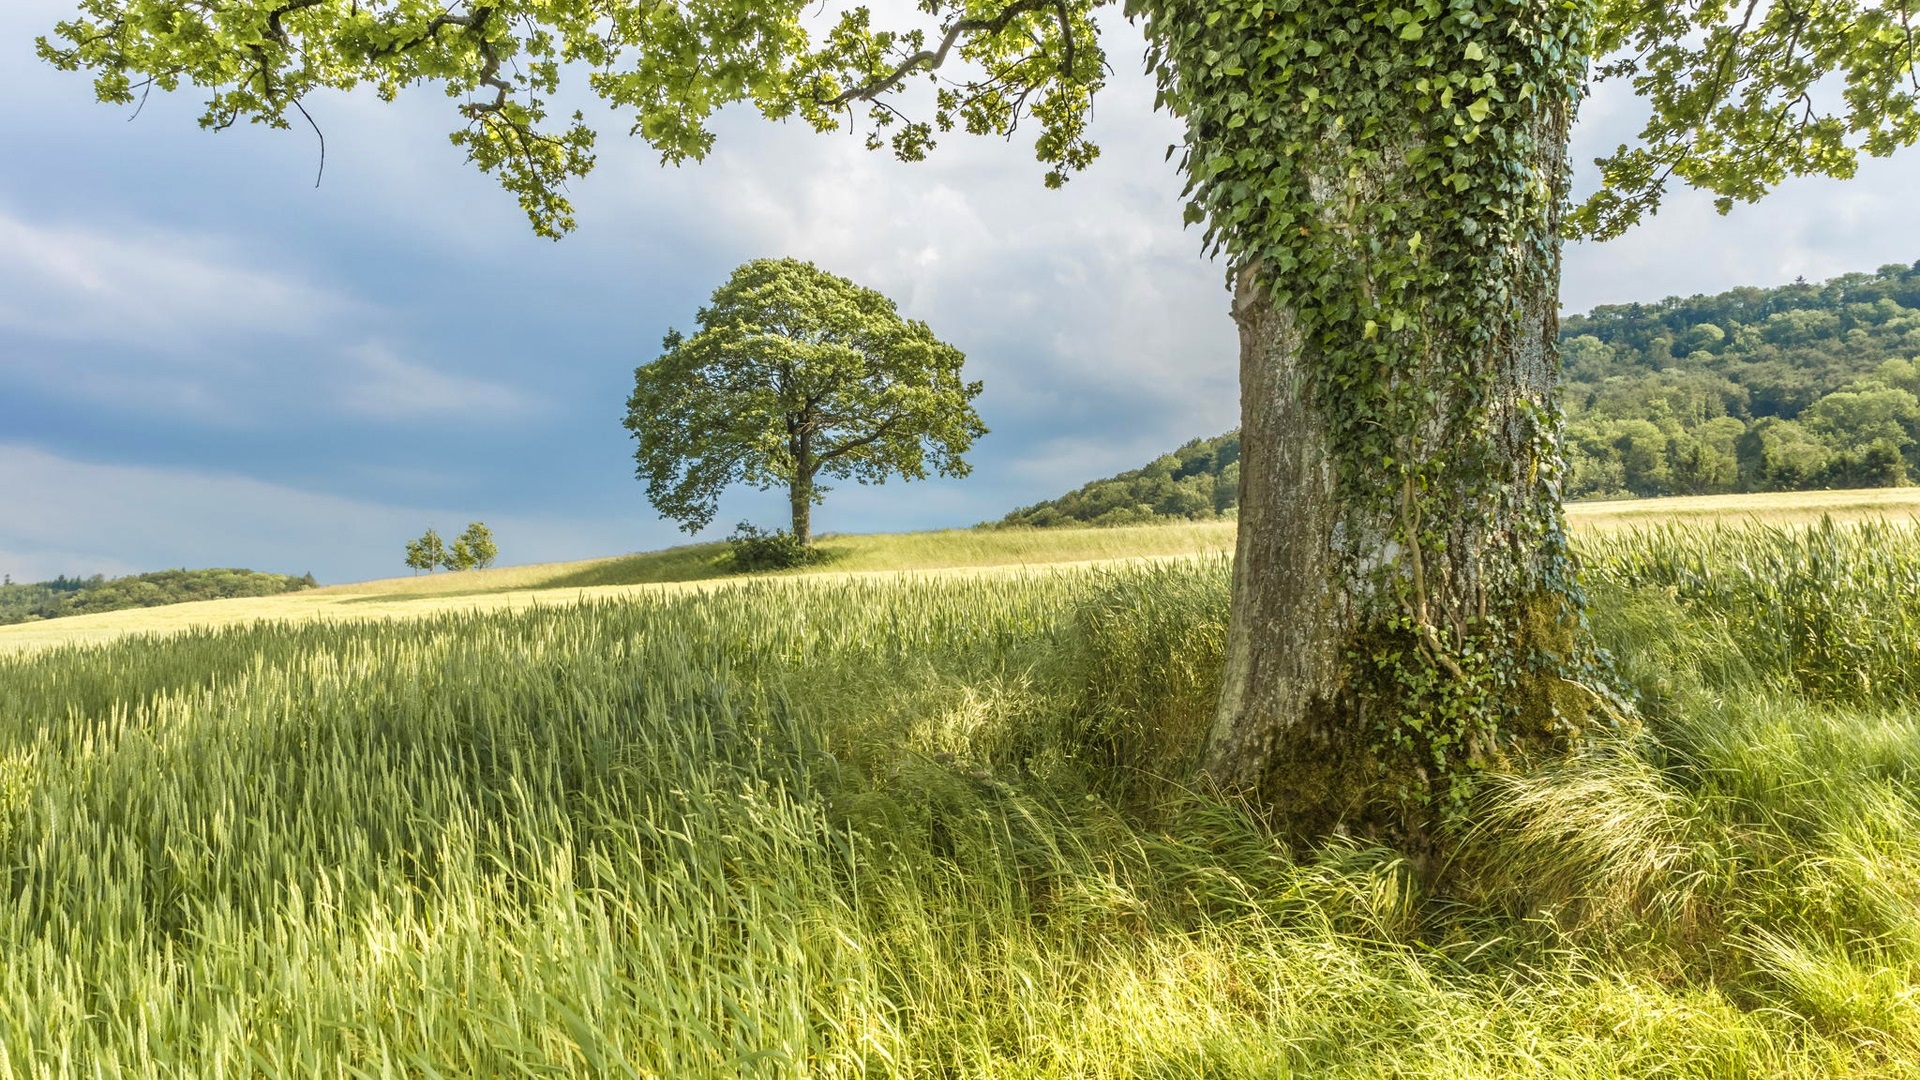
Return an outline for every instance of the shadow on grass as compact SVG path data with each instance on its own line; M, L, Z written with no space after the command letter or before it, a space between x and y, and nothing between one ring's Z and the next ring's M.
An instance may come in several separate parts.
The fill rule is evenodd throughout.
M642 553L605 560L554 577L527 587L539 589L555 589L694 581L729 576L724 563L728 550L726 543L715 542Z
M555 589L681 582L727 578L745 578L800 575L830 571L853 553L847 550L822 547L815 548L816 561L803 566L783 570L743 573L734 572L730 567L731 551L727 542L712 542L632 555L601 561L526 587L540 589Z
M339 605L375 604L409 600L429 600L595 587L692 581L729 576L724 561L727 551L725 543L708 543L599 560L543 578L513 578L497 584L477 582L470 588L435 589L429 592L372 593L339 599Z

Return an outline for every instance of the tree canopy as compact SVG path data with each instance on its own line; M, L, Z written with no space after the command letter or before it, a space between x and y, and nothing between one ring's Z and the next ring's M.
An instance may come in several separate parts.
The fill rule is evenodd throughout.
M431 573L447 561L449 554L447 545L436 529L430 527L420 537L407 541L405 548L405 565L414 570Z
M986 430L970 404L983 385L962 380L963 353L935 338L925 323L902 319L891 299L796 259L762 259L740 266L697 315L700 331L689 337L670 331L659 359L638 368L625 425L637 441L637 472L654 507L692 533L712 523L720 494L734 483L789 489L794 537L809 541L809 509L827 493L819 477L881 483L892 475L921 480L931 472L962 477L970 471L962 456Z

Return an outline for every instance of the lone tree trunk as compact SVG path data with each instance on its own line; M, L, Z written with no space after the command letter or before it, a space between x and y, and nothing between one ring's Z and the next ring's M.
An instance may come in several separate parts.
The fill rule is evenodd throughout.
M810 524L813 485L810 477L794 479L789 486L791 518L791 532L800 544L805 545L811 543Z
M814 419L810 405L798 415L788 419L788 448L793 470L789 485L791 534L803 546L811 543L811 509L814 501L815 485L814 479L821 465L814 454L812 424Z
M1566 554L1558 487L1557 292L1567 136L1585 70L1589 8L1556 0L1284 6L1219 17L1190 2L1140 0L1164 100L1185 119L1192 210L1234 263L1234 313L1241 334L1242 444L1238 548L1224 684L1202 765L1221 786L1254 795L1285 831L1304 838L1351 832L1425 854L1437 823L1463 807L1481 773L1559 748L1584 727L1596 695L1582 685L1590 654Z

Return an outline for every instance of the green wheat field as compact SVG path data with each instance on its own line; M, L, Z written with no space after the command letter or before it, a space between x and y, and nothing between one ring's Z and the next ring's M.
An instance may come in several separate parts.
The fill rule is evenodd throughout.
M0 667L0 1077L1724 1077L1920 1077L1920 532L1902 522L1690 521L1579 531L1592 621L1644 726L1547 773L1490 785L1436 880L1423 884L1393 854L1352 842L1291 851L1193 774L1226 632L1230 532L1072 540L1016 559L920 553L926 565L1000 567L907 574L848 561L835 573L717 585L596 584L604 564L417 583L422 606L405 617L391 588L332 591L334 608L361 596L368 619L287 609L284 622L121 613L117 631L16 640ZM545 603L510 601L557 577Z

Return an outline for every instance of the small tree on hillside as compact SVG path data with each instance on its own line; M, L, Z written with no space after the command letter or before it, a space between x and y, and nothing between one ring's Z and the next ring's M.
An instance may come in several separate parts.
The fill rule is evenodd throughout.
M470 567L484 569L492 566L499 552L491 531L484 523L475 521L469 524L464 532L456 542L456 547L463 545L471 560Z
M406 564L417 571L423 570L429 573L446 562L448 553L445 543L435 529L429 528L421 537L408 542Z
M830 490L817 481L823 476L878 484L893 475L922 480L930 470L958 478L971 471L961 457L986 430L970 404L982 385L961 380L964 356L917 321L903 320L887 297L797 259L757 260L738 268L697 317L701 330L689 338L670 330L661 358L638 369L625 425L638 441L637 472L654 507L692 533L712 522L720 493L736 481L758 488L785 487L790 497L792 535L803 544L810 542L810 510Z
M431 572L437 564L428 558L422 538L415 538L407 542L406 547L405 564L417 573L422 571Z
M457 572L472 569L475 564L475 560L465 538L456 538L448 548L442 564L447 570Z

